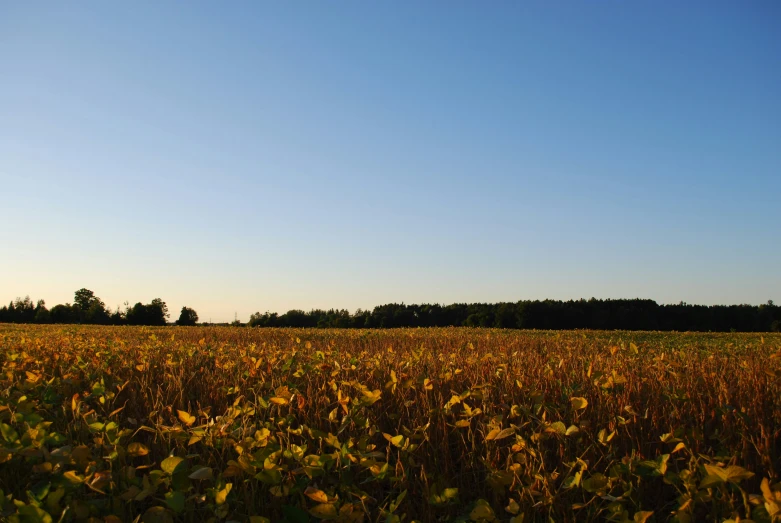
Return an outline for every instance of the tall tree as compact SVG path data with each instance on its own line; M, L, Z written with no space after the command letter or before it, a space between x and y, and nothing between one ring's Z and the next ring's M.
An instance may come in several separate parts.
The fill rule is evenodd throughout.
M160 313L162 317L162 324L166 323L169 316L169 312L166 304L163 300L159 298L154 298L149 306L159 309Z
M95 298L94 292L90 290L85 288L81 288L75 292L74 297L74 305L78 306L82 311L87 311L90 307L92 303Z
M176 324L182 326L195 326L199 318L197 313L194 309L184 306L183 306Z

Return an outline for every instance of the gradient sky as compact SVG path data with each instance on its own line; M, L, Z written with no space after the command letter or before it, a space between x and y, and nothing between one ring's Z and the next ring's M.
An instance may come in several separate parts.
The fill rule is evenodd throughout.
M246 320L251 312L295 308L369 308L382 303L501 301L538 298L643 297L666 303L761 303L781 297L781 2L742 1L456 2L1 2L0 16L0 301L26 295L54 304L73 300L73 291L87 286L112 307L162 297L176 319L182 305L194 306L203 320Z

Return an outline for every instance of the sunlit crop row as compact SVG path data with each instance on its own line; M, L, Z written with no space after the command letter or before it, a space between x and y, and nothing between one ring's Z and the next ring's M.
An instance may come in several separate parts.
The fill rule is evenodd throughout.
M0 518L10 521L319 521L617 521L781 521L781 335L510 331L460 328L365 331L223 328L175 328L19 326L0 325L0 430Z

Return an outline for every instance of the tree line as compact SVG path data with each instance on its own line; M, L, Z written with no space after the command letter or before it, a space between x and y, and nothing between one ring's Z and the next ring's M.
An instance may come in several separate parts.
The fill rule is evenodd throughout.
M113 311L89 289L83 288L75 291L73 303L59 304L48 310L44 300L39 300L34 304L30 297L18 298L0 309L0 322L11 323L37 323L123 325L138 325L159 326L168 324L169 312L166 303L158 297L147 304L139 302L132 306L126 303L124 310L119 307ZM176 323L180 325L196 325L198 318L197 313L189 307L183 307Z
M464 326L527 329L577 329L695 331L735 331L754 332L781 331L781 309L772 302L757 306L749 305L707 306L684 303L659 305L653 300L638 299L591 300L558 301L554 300L440 305L436 304L411 305L389 304L378 306L371 310L359 310L352 314L345 310L293 310L281 315L269 312L252 314L247 325L262 327L315 327L356 328L431 327Z
M252 314L247 325L251 327L373 328L470 326L524 329L575 329L697 331L781 332L781 308L770 301L761 305L696 305L683 302L676 304L661 304L645 299L598 299L565 301L549 300L441 305L437 304L387 304L352 313L344 309L291 310L283 314L269 312ZM80 289L74 293L74 301L47 309L43 299L34 304L30 297L18 298L0 309L0 322L15 323L73 323L119 325L167 325L169 314L166 303L157 297L147 304L140 303L113 311L89 289ZM196 325L199 317L193 308L183 306L176 325ZM231 325L242 325L237 321Z

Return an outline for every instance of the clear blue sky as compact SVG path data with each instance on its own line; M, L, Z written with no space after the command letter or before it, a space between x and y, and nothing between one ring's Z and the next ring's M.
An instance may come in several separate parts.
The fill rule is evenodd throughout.
M781 295L781 1L457 2L0 2L0 301L28 294L51 305L72 300L75 289L89 287L110 306L163 297L175 317L183 304L194 307L205 320L247 319L251 312L316 307L365 308L392 301L442 303L546 298L645 297L664 303L762 303Z

